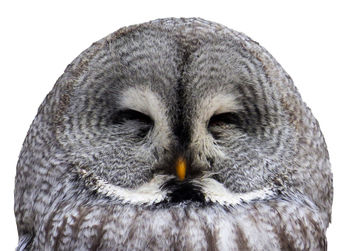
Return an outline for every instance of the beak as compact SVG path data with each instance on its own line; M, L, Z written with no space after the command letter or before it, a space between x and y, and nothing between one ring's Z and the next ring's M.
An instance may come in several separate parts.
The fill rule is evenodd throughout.
M184 180L186 175L186 162L184 158L183 157L179 157L176 164L176 173L179 180Z

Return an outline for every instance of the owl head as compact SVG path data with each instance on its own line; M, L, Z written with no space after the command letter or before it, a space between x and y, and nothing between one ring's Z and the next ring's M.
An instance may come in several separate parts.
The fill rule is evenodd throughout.
M193 207L206 208L216 207L233 208L243 202L248 203L279 198L297 198L319 210L323 222L328 225L332 200L332 180L327 150L319 125L309 109L302 100L291 78L266 50L247 36L218 24L195 18L183 19L164 19L120 29L95 43L75 59L66 69L42 104L26 138L17 166L15 208L19 233L23 235L39 230L41 222L48 230L55 218L49 213L58 206L62 212L67 204L74 208L73 203L93 206L100 205L134 207L150 210Z

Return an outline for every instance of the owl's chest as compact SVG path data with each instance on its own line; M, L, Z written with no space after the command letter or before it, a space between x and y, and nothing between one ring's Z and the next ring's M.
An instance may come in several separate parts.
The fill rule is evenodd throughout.
M249 211L243 206L235 208L226 208L218 206L198 207L194 205L180 205L167 208L155 209L150 208L146 209L133 206L101 207L89 207L81 206L67 210L64 215L60 209L47 217L45 222L42 226L43 235L38 235L41 239L33 239L32 250L156 250L241 250L255 248L255 250L279 250L280 244L274 232L278 231L276 226L280 225L282 220L271 220L277 215L266 218L262 215L266 209L257 207ZM263 228L269 231L261 231Z

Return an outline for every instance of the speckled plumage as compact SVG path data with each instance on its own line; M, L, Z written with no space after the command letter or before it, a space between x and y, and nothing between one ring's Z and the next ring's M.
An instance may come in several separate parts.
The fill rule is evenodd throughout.
M15 212L19 236L19 250L326 250L326 230L330 221L332 198L332 177L327 149L317 121L301 98L290 77L266 50L246 36L221 25L200 19L163 19L121 29L94 44L74 60L66 69L42 104L24 142L17 166L15 194ZM174 165L178 156L184 156L188 163L186 180L176 180Z

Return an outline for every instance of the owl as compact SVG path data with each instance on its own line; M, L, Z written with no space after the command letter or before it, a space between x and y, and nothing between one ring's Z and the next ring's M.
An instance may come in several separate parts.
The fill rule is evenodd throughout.
M330 221L333 190L329 158L326 145L317 121L301 98L291 78L265 49L245 35L219 24L196 18L168 18L123 28L94 43L70 64L42 103L25 139L18 161L15 182L15 213L19 239L18 250L327 250L326 233Z

